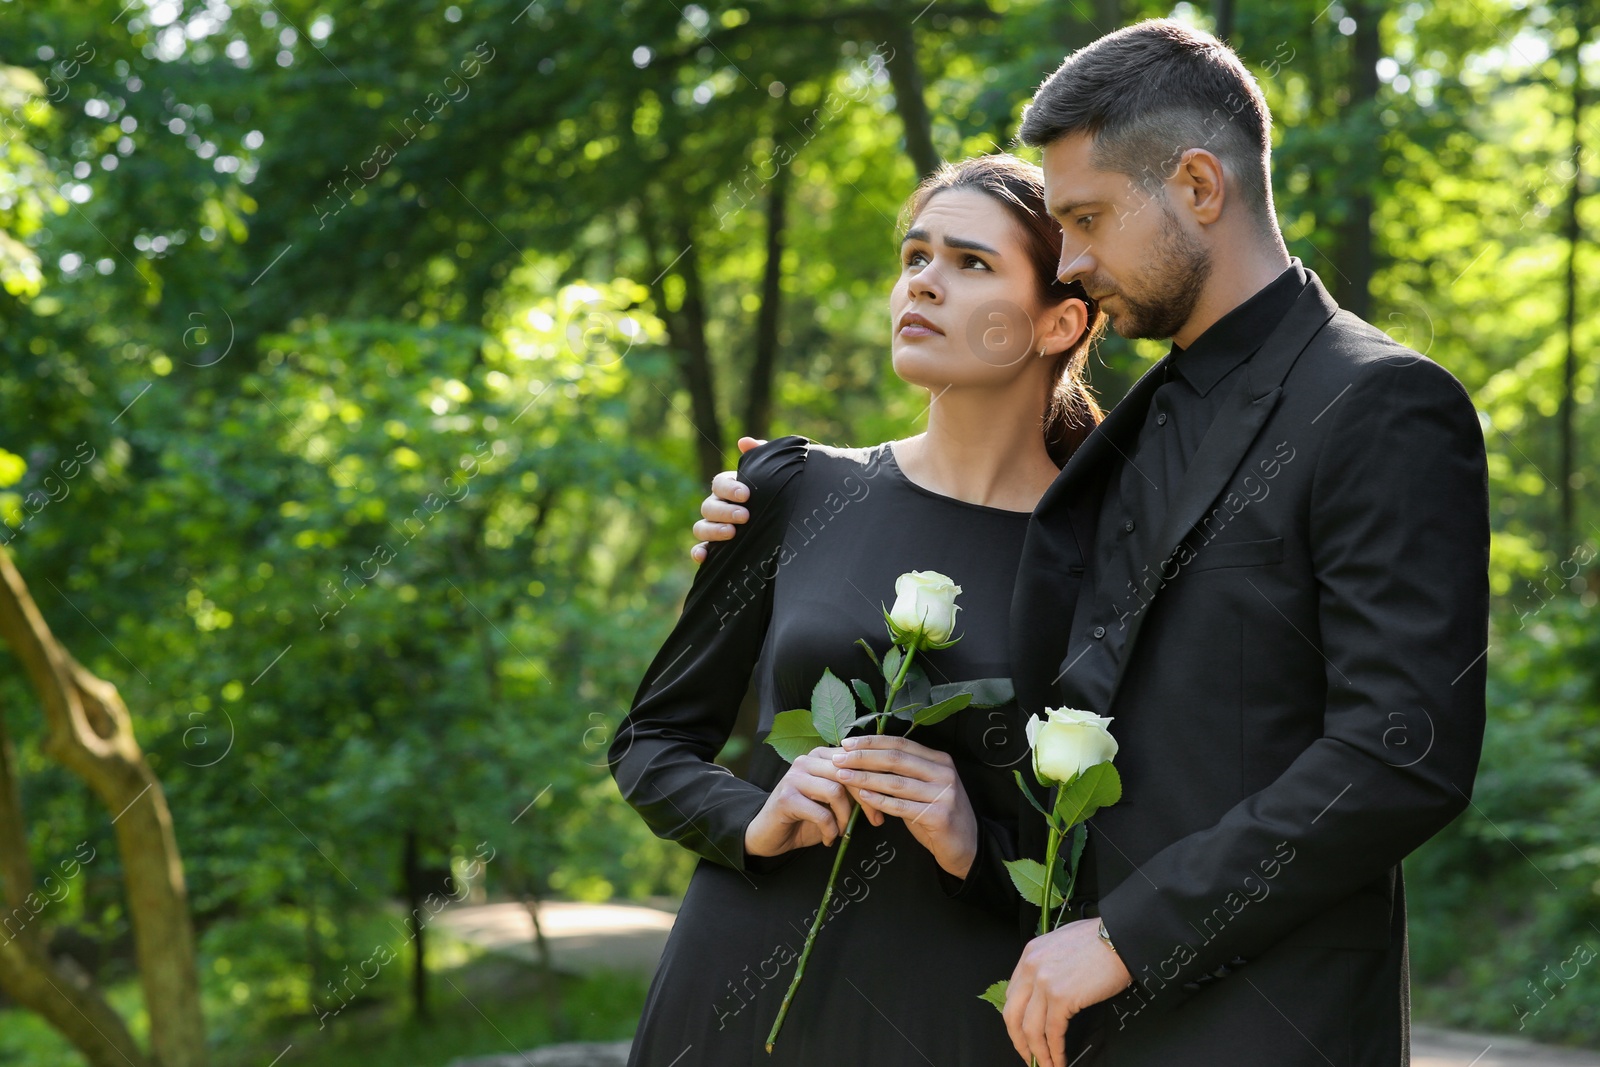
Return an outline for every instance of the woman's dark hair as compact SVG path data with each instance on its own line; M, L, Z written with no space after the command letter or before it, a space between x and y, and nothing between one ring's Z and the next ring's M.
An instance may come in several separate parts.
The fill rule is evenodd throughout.
M1103 315L1079 282L1062 283L1056 275L1062 236L1059 225L1046 210L1042 170L1011 154L991 154L944 165L920 183L901 212L901 232L905 232L935 194L955 189L974 189L997 200L1015 220L1034 271L1039 301L1048 308L1074 297L1086 302L1088 315L1084 332L1077 342L1058 354L1052 369L1049 399L1042 419L1046 446L1052 460L1061 467L1103 417L1101 410L1082 378L1091 344L1103 330Z

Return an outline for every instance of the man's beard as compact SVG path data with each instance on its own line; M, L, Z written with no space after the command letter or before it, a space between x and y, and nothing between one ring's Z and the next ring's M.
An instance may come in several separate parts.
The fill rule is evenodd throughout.
M1115 290L1118 305L1114 311L1106 311L1116 332L1126 338L1168 339L1177 333L1191 317L1211 272L1212 264L1210 254L1200 242L1187 233L1167 206L1162 204L1163 219L1150 260L1152 266L1136 281L1138 296L1125 289Z

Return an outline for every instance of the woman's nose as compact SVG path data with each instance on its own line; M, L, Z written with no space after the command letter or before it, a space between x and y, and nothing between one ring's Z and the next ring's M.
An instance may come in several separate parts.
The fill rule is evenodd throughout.
M942 298L942 281L938 276L934 267L930 265L924 268L912 276L908 285L908 291L909 295L924 297L936 302Z

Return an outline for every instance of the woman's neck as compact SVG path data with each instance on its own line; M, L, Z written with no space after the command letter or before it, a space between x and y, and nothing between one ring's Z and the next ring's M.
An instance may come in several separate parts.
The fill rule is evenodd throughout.
M1030 511L1059 472L1045 445L1042 425L1043 397L1018 399L992 389L950 387L933 391L926 432L896 443L895 458L908 478L930 490L968 502L1015 511Z

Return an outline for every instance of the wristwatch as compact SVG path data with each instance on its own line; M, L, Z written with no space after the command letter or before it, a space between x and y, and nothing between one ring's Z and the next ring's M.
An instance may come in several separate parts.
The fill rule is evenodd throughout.
M1098 929L1098 935L1107 948L1114 952L1116 951L1102 917L1099 922Z
M1098 927L1098 935L1103 944L1116 955L1120 956L1117 952L1102 918L1099 922ZM1130 972L1128 986L1132 985L1134 980Z

